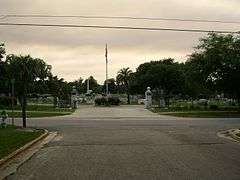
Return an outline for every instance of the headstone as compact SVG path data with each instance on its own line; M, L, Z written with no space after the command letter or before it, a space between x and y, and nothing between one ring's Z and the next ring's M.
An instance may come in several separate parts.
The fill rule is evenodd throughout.
M152 94L151 89L152 88L148 87L146 92L145 93L145 107L146 109L150 109L152 106Z

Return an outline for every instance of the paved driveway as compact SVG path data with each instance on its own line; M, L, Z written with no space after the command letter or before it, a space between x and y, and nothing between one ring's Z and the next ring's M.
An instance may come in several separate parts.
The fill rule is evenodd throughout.
M110 180L117 179L121 179L152 180L150 179L175 180L195 179L240 180L240 144L217 137L216 133L220 130L240 127L240 119L212 119L176 118L164 116L159 116L146 110L141 106L123 106L111 108L99 108L87 106L83 106L72 115L54 118L33 119L28 122L31 126L45 127L51 130L57 130L60 135L56 138L37 153L28 161L18 169L17 173L7 178L10 179L37 179L41 180L48 179L81 179L85 180L92 179Z

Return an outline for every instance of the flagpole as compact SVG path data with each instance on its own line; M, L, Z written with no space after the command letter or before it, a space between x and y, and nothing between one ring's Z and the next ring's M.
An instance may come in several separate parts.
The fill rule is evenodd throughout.
M106 52L105 51L106 55L105 53L106 60L106 95L110 94L109 93L108 86L108 54L107 43L106 45L106 50L105 48Z

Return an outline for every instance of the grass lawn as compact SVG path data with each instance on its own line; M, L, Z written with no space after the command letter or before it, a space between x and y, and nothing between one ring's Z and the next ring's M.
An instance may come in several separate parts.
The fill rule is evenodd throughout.
M0 128L0 159L7 155L31 141L40 136L44 131L42 130L38 130L31 132L24 131L13 126L7 126L7 128Z
M159 114L166 115L181 117L191 117L208 118L240 118L240 112L234 111L190 111L186 112L159 112Z
M54 105L45 104L47 105L42 105L34 104L36 105L30 104L32 105L27 105L27 111L44 111L59 112L66 112L73 111L72 109L66 108L56 108L52 106ZM19 105L18 105L14 107L15 110L19 110L19 111L21 110L21 106ZM9 107L5 109L10 110L11 110L11 107Z
M167 109L155 108L151 111L157 113L161 115L167 115L179 117L191 117L208 118L240 118L240 111L236 110L227 111L227 110L191 110L179 110Z
M41 117L47 117L58 116L69 115L75 111L73 109L65 108L55 108L51 105L28 105L27 108L27 116L28 118ZM17 117L22 117L21 114L21 108L18 104L18 106L14 107L14 117L19 118ZM9 117L12 117L12 113L10 108L6 108L7 114L8 112ZM0 108L0 114L2 110Z
M60 112L54 111L56 112L48 111L27 111L26 114L27 112L27 116L28 118L41 117L50 117L57 116L70 115L72 112L71 111L67 112ZM17 117L22 117L22 112L20 111L14 111L14 117L19 118ZM12 116L12 112L7 110L7 112L9 116L10 119Z

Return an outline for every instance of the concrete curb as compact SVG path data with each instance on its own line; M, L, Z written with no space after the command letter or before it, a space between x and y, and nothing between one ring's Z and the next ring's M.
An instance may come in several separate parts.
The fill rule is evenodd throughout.
M237 142L240 142L240 137L236 134L240 134L240 129L230 129L230 130L219 132L216 134L220 137L226 138Z
M32 141L26 144L13 152L7 156L1 159L0 160L0 167L2 166L9 161L15 157L19 154L28 149L38 142L45 138L49 133L45 128L44 130L45 132L40 136Z

